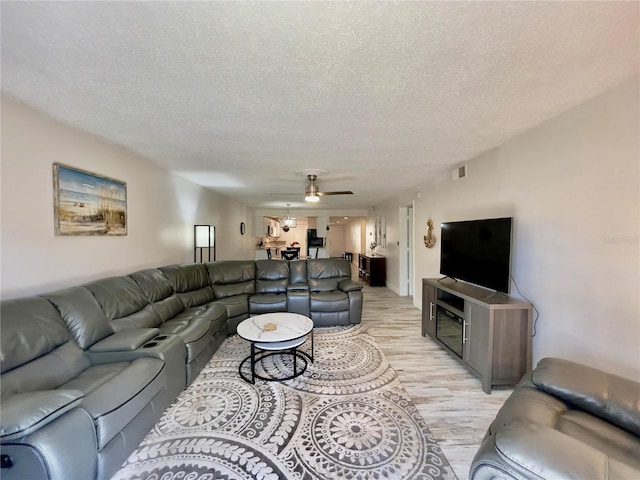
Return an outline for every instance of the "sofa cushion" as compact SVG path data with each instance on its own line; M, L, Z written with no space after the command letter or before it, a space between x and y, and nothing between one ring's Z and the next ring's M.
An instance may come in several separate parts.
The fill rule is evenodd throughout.
M310 312L334 312L349 311L349 301L348 294L339 290L333 290L335 291L323 292L310 292Z
M154 309L163 321L167 320L174 317L179 313L183 311L185 307L183 303L175 293L171 283L161 270L157 269L147 269L130 274L130 276L142 290Z
M290 285L307 285L307 260L297 260L289 262L290 277L289 280Z
M171 283L161 270L153 268L135 272L129 275L140 288L143 292L149 302L156 302L173 295L174 291Z
M318 259L320 260L309 259L307 262L307 273L308 283L310 291L315 292L329 291L338 289L339 282L344 279L351 278L351 271L349 261L340 259Z
M90 361L83 351L73 340L69 340L53 350L31 361L9 371L3 372L1 382L1 393L2 399L19 393L50 390L54 390L72 379L90 366ZM2 336L4 341L4 330Z
M249 302L249 311L252 315L276 312L287 312L288 302L287 294L283 293L269 293L267 294L256 294L251 296Z
M50 390L18 394L3 400L2 404L1 429L2 442L6 442L19 439L39 429L79 405L83 396L82 392L75 390Z
M217 304L223 305L226 307L228 318L232 318L248 314L249 310L249 295L245 294L233 296L225 297L214 301Z
M289 280L289 269L288 262L283 260L259 260L255 262L256 264L256 284L255 293L260 294L269 294L286 293Z
M205 264L209 274L209 281L214 291L215 299L219 299L227 297L231 297L245 294L248 295L255 293L255 285L256 265L256 261L219 261Z
M207 268L202 264L186 264L182 265L172 265L159 268L171 283L174 290L185 308L189 308L205 304L214 300L214 294L209 283Z
M164 370L164 362L156 358L144 357L131 361L97 365L91 366L71 381L61 387L65 389L80 390L85 396L80 405L92 416L96 429L99 451L117 434L165 387L166 381Z
M56 307L78 345L85 350L95 343L112 334L113 330L108 320L97 301L90 291L83 287L72 287L67 289L47 294L42 296Z
M286 312L287 295L283 293L269 293L267 294L256 294L251 296L249 301L251 309L251 305L275 305L280 304L284 306Z
M161 267L160 268L170 282L176 293L180 293L187 292L199 289L209 285L207 269L204 264L183 264L179 265L172 265Z
M63 344L71 340L71 335L57 310L46 299L39 297L30 297L19 299L3 301L0 308L1 333L0 338L0 368L3 373L41 357Z
M161 323L161 319L151 306L140 287L129 276L111 277L86 284L85 286L93 295L100 305L107 318L111 323L112 328L116 331L128 328L145 328L156 327Z
M606 420L640 437L640 383L590 367L566 360L557 358L546 358L541 360L532 375L531 380L538 388L574 406Z

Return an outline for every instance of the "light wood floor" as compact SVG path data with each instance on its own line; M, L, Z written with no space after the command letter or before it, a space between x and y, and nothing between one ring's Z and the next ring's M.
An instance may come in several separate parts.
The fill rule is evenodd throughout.
M375 338L435 437L460 480L467 479L471 462L491 421L512 390L508 389L493 390L491 395L483 394L480 381L473 376L450 355L429 338L421 336L421 312L413 306L411 297L400 297L387 288L365 286L362 324L369 327L369 331Z

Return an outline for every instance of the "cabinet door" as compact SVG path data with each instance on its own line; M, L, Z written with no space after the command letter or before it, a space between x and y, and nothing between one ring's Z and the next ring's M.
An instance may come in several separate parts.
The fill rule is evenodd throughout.
M488 367L491 360L489 357L489 309L466 301L465 310L463 348L463 360L481 375L485 375L489 371Z
M433 338L435 338L436 323L435 318L436 288L423 282L422 314L422 336L428 335Z

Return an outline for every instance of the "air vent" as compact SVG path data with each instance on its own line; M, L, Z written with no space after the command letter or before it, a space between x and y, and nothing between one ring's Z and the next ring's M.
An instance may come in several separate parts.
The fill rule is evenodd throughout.
M467 175L467 165L465 164L455 168L453 171L453 181L458 180L466 177Z

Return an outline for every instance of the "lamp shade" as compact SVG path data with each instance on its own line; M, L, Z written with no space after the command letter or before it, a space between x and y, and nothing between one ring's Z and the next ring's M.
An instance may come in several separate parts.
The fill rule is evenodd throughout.
M214 246L214 227L209 225L195 225L195 246L198 248L206 248Z

